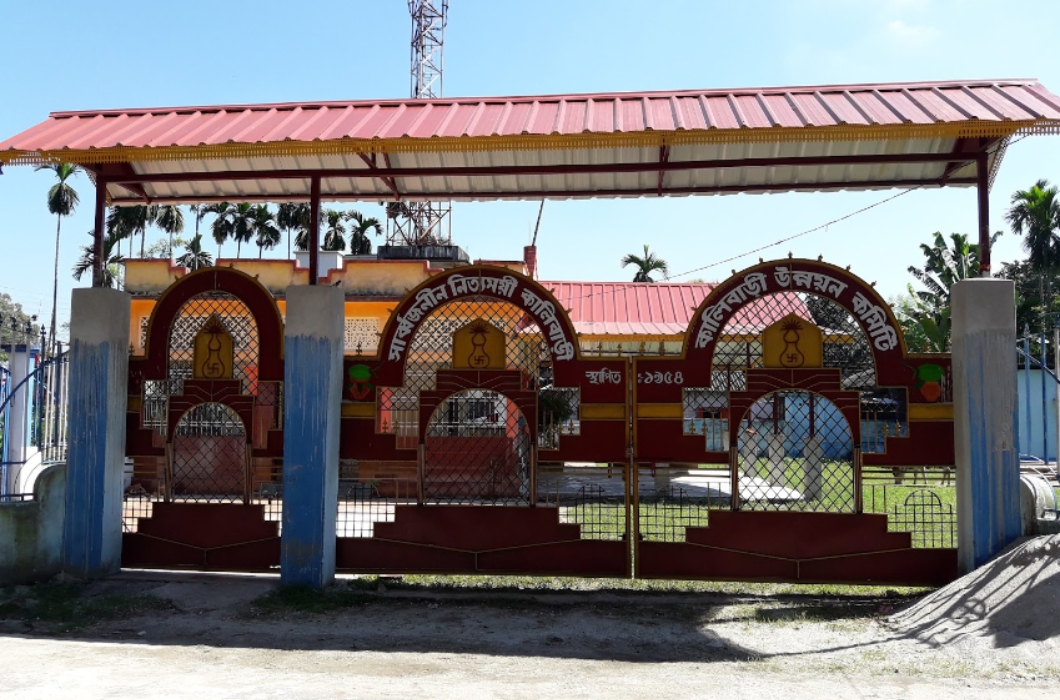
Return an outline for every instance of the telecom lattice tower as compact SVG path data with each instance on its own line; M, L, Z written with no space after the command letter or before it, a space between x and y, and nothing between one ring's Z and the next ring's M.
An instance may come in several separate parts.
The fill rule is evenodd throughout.
M411 98L416 99L434 99L442 96L443 54L443 42L449 0L407 0L412 22L411 57ZM387 233L387 245L407 246L449 245L451 241L451 202L409 202L388 202L387 209Z

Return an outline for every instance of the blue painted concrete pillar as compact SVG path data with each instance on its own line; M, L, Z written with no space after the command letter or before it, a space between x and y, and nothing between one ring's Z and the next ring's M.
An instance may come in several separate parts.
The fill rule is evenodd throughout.
M958 282L951 290L952 318L953 382L958 524L958 555L962 574L981 566L1021 533L1016 360L1015 355L1016 340L1014 283L1008 280L981 278Z
M130 295L107 288L74 289L72 293L69 404L68 472L63 533L63 568L66 573L82 578L98 578L120 570L123 486L130 322Z
M307 585L318 589L334 581L338 480L339 429L341 414L342 364L344 345L344 295L341 289L329 286L288 287L286 300L283 495L281 554L281 582L286 585Z

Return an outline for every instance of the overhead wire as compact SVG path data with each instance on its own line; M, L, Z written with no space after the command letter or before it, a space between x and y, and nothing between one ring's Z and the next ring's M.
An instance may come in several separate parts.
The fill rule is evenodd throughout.
M667 276L668 280L706 270L755 254L821 230L826 230L831 226L840 223L897 199L926 186L922 184L903 189L899 192L890 196L824 223L736 255L679 273ZM608 294L612 296L629 291L629 287L623 286L610 291L592 292L582 296L559 299L564 304L575 301L595 297L601 297ZM1023 134L1017 138L999 143L994 149L994 152L1005 149L1027 137L1030 134ZM969 158L958 167L963 168L973 161Z

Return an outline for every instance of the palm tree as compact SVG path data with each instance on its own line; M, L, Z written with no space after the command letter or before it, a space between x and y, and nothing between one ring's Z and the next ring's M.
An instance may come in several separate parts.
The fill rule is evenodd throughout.
M208 214L214 214L215 218L211 225L211 234L218 246L218 250L217 259L221 257L223 243L227 240L229 234L226 227L218 225L218 221L221 213L227 210L230 205L227 201L213 204L203 204L197 205L196 210L197 221L196 226L196 234L198 234L198 222Z
M343 222L346 217L345 212L329 209L323 212L326 223L325 233L321 247L322 250L339 252L344 250L346 246L345 236L346 230Z
M376 217L366 217L358 211L350 210L346 215L346 219L355 223L350 228L350 253L354 255L371 255L372 244L367 235L369 231L374 230L375 235L381 235L383 231L381 223Z
M256 244L259 248L259 259L261 258L264 249L272 249L280 242L282 235L276 223L274 215L265 204L259 204L252 207L250 215L251 224Z
M212 258L210 254L202 249L201 245L202 241L202 235L197 233L193 239L188 243L183 254L176 259L176 263L193 271L212 265Z
M145 258L145 241L147 228L151 225L157 223L160 208L156 205L113 206L107 220L108 235L115 235L117 240L128 238L135 238L136 234L141 236L140 258ZM181 227L183 222L181 216Z
M168 234L168 239L169 257L172 262L173 256L173 236L184 231L184 216L179 206L173 205L159 205L156 212L155 223L163 232Z
M250 241L254 235L252 216L253 205L249 203L232 203L224 202L210 209L218 214L212 225L213 236L220 246L224 241L230 238L235 240L237 244L237 259L241 254L241 243Z
M1016 234L1024 237L1023 246L1031 266L1039 275L1039 286L1044 279L1046 288L1043 293L1043 329L1046 323L1046 315L1052 306L1051 278L1058 261L1058 244L1055 232L1060 224L1060 202L1057 186L1050 186L1047 180L1042 179L1037 181L1030 189L1015 192L1010 200L1011 206L1005 217Z
M665 279L668 275L668 267L667 262L657 257L654 253L649 253L649 246L644 244L644 256L641 257L631 254L626 255L621 262L623 268L631 264L636 266L638 270L633 280L635 282L645 282L650 283L654 282L650 274L656 271L661 272Z
M279 228L287 233L288 240L287 258L291 258L291 234L293 230L297 236L296 245L297 250L306 250L308 246L307 236L311 223L311 212L310 205L306 203L284 203L279 205L276 217L276 221Z
M47 202L49 212L57 216L57 221L54 264L53 299L50 327L48 337L54 341L56 330L56 319L59 253L62 217L71 215L80 201L77 193L69 182L75 175L83 173L83 169L77 165L66 163L55 163L47 165L37 166L36 171L48 170L55 174L57 181L48 191Z
M105 263L103 267L103 285L107 287L118 287L120 280L120 266L124 260L120 254L116 252L116 248L119 244L121 239L107 234L103 242L103 254ZM84 273L93 269L95 261L94 243L86 246L81 246L82 255L72 268L73 278L79 282ZM89 231L89 236L94 236L94 231Z

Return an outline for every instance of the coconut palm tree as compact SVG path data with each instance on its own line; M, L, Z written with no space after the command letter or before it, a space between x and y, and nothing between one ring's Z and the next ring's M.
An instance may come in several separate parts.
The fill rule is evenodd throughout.
M105 263L103 267L103 285L107 287L118 287L120 283L120 271L124 258L116 251L121 239L108 235L104 236L103 247L103 254ZM94 244L81 246L81 256L72 268L73 278L79 282L84 273L93 269L95 261L95 255ZM89 236L94 236L94 231L88 231Z
M643 257L631 254L626 255L621 262L623 268L629 265L635 265L638 269L633 281L651 283L655 281L651 276L652 273L657 271L661 273L665 279L668 275L668 265L665 260L660 259L653 253L649 252L649 246L645 244Z
M169 257L172 262L173 256L173 239L174 235L183 232L185 223L183 213L179 206L173 205L160 205L157 209L155 220L155 225L162 231L168 235L168 241Z
M213 262L210 254L202 249L202 235L197 233L193 239L188 243L183 254L176 259L176 263L193 271L206 267L211 266Z
M282 235L276 222L273 212L264 204L259 204L252 207L250 214L251 225L256 244L259 248L259 260L262 256L263 250L267 249L271 250L280 242Z
M83 169L77 165L66 163L56 163L47 165L37 166L36 171L47 170L55 175L57 182L49 189L47 197L47 204L49 212L57 216L57 222L55 246L52 313L48 337L54 340L56 331L56 319L59 253L62 217L68 216L74 212L79 202L79 196L69 181L77 174L83 173Z
M376 217L365 217L360 211L352 210L346 213L347 221L353 222L350 227L350 253L354 255L371 255L372 245L367 235L369 231L374 231L375 235L381 235L383 231L381 223Z
M1031 268L1039 274L1039 285L1046 288L1042 290L1043 308L1043 329L1046 323L1046 315L1052 306L1051 278L1060 259L1060 247L1057 240L1056 232L1060 222L1060 199L1057 186L1050 186L1047 180L1041 179L1028 189L1015 192L1010 199L1011 206L1006 214L1006 219L1016 234L1023 237L1023 248L1027 253Z
M291 258L291 233L295 232L297 237L296 244L296 250L306 250L308 246L307 236L311 223L311 212L310 205L306 203L284 203L279 205L276 215L276 221L279 228L287 233L287 258Z
M345 212L329 209L323 211L325 222L325 229L323 241L321 247L322 250L339 252L345 250L346 244L345 237L346 229L343 223L346 217Z

